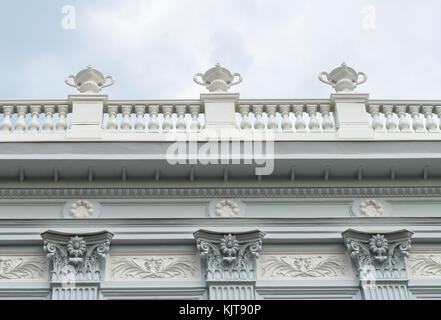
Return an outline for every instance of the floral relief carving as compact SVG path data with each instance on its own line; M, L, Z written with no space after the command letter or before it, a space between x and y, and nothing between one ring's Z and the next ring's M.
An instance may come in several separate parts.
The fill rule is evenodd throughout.
M408 260L408 264L411 276L430 277L441 277L441 254L420 254L418 255L411 255Z
M372 200L368 199L370 200L365 200L361 202L359 207L360 213L364 216L369 217L373 217L382 216L384 212L383 205L382 207L381 203L375 200Z
M263 256L260 266L260 273L263 277L272 278L294 278L301 277L308 278L331 277L337 277L345 275L346 268L344 256L340 256L336 255L332 256L301 256L298 255L294 256Z
M221 217L235 217L239 215L239 209L238 205L234 202L229 200L224 200L217 203L215 208L215 212L216 216Z
M46 270L46 262L44 258L38 257L31 257L27 258L23 257L0 257L0 280L28 280L41 279L45 278Z
M148 257L115 257L111 259L111 277L113 280L156 279L164 279L168 278L177 279L187 279L195 277L197 270L196 257L181 256L183 257L176 256L170 257L150 256Z
M86 200L78 200L72 204L69 212L72 217L77 218L88 218L92 216L94 212L93 204L90 202Z

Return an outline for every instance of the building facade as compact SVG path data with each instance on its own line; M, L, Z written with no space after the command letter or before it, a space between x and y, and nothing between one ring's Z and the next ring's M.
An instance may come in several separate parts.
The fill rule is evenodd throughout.
M343 64L329 73L320 73L319 79L336 90L328 99L241 99L238 93L228 92L243 79L219 65L194 77L195 82L206 87L208 92L193 100L112 100L100 90L114 83L113 77L103 75L91 67L67 78L66 83L78 89L78 93L59 100L0 100L0 299L51 299L55 300L104 299L441 299L441 100L371 100L368 94L354 92L355 87L366 81L366 76Z

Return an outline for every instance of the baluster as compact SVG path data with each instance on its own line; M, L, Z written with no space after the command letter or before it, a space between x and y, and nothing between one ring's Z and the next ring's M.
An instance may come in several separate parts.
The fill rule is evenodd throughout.
M240 105L239 107L239 111L241 115L241 119L240 128L243 130L247 130L251 129L251 123L249 119L250 106L248 105Z
M393 105L383 105L382 108L382 110L386 118L386 128L388 132L398 132L397 124L394 118L393 117Z
M130 105L123 105L121 106L122 116L123 116L120 128L123 131L131 131L132 129L131 117L132 111L132 106Z
M306 123L304 119L303 118L304 105L294 105L294 111L296 118L295 124L296 132L306 132Z
M17 109L17 119L15 123L14 133L25 133L26 127L26 123L25 118L27 111L27 106L25 105L21 105L16 107Z
M275 118L276 114L276 105L266 105L266 110L268 117L268 121L267 125L268 131L276 131L278 128L278 124Z
M176 132L186 132L186 127L187 129L185 118L187 106L185 105L177 105L176 108L177 119L176 126Z
M424 125L420 118L420 106L418 105L412 105L409 107L409 111L413 119L413 128L415 132L425 132L424 127Z
M173 106L168 105L164 105L163 107L162 105L162 110L164 117L163 125L162 126L163 132L171 132L173 129L173 124L171 118L173 110Z
M426 120L426 128L428 132L437 132L437 125L433 117L433 106L423 106L422 108L424 116L425 116Z
M144 132L145 130L145 121L144 117L145 117L146 106L144 105L135 105L136 120L134 126L136 132Z
M282 116L282 118L281 127L284 132L292 132L292 128L293 128L291 120L289 117L290 107L290 105L280 105L280 112Z
M310 132L320 132L320 124L316 117L317 109L317 105L307 105L307 111L310 117L309 126Z
M255 116L254 129L259 131L263 131L265 128L265 124L262 118L263 106L264 105L253 105L253 111Z
M12 106L3 106L3 110L4 118L2 124L0 125L0 129L2 132L3 133L10 133L12 128L12 124L11 117L14 111L14 107Z
M66 131L67 127L66 117L68 112L68 105L59 105L57 106L58 112L58 119L56 125L56 131L58 132L62 132Z
M159 107L158 105L149 105L148 110L150 119L149 120L148 126L149 132L158 132L159 130L159 123L158 119Z
M368 109L373 119L372 123L372 127L374 131L378 131L385 132L383 124L379 117L380 106L378 105L369 105Z
M325 132L334 132L334 125L331 119L330 118L330 114L331 106L328 104L324 104L320 105L320 111L322 115L323 118L322 127Z
M410 125L407 119L406 118L406 112L407 106L405 105L397 105L396 107L396 111L398 115L399 119L399 123L398 126L401 132L412 132L410 128Z
M189 108L192 119L190 125L190 131L193 132L197 132L201 129L201 125L199 122L200 106L198 105L191 105Z
M440 127L441 125L441 106L436 106L435 109L435 113L437 114L439 122L440 122Z
M36 133L39 131L40 127L40 123L39 119L41 111L41 106L39 105L31 105L30 108L31 116L31 120L29 121L28 128L28 132Z
M110 105L107 107L107 111L109 115L109 118L106 127L108 131L116 131L118 127L117 115L118 113L118 106L116 105Z
M53 130L54 126L53 115L55 111L55 106L53 105L44 105L43 109L45 114L45 119L42 126L43 129L41 130L45 133L51 133Z

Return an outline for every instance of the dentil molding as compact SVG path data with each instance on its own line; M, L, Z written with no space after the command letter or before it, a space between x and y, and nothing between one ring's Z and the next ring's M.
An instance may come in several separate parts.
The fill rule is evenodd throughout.
M358 197L369 198L402 197L439 197L441 193L441 187L319 187L267 188L233 187L231 188L6 188L0 189L0 199L93 199L97 198L106 199L153 199L197 198L201 197L212 198L290 198L294 197L299 198L356 198Z

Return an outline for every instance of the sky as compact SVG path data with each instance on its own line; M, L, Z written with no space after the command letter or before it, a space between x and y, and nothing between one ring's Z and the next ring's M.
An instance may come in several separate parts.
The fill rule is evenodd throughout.
M102 90L112 99L197 99L206 89L194 83L191 79L196 72L204 72L218 63L243 76L243 83L231 89L245 99L281 98L327 98L333 89L317 80L318 73L331 70L345 62L356 70L367 73L368 81L357 88L358 92L369 93L371 99L441 99L441 18L441 0L382 0L378 1L348 0L132 0L0 0L0 99L65 98L76 91L64 83L65 76L75 74L89 65L115 77L116 85ZM74 24L71 18L73 10L63 12L67 5L75 9Z

